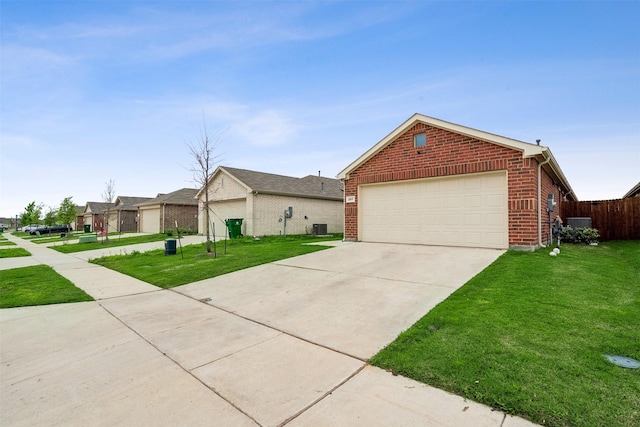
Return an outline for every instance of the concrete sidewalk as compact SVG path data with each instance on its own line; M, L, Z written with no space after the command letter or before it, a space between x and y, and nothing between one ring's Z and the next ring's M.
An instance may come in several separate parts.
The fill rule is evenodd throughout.
M498 256L499 251L353 243L340 243L336 248L244 270L167 291L87 262L74 255L65 255L11 236L33 254L33 261L46 263L97 299L93 302L0 310L2 341L0 375L0 425L238 425L354 426L390 425L423 426L531 426L526 421L402 377L396 376L366 364L366 360Z

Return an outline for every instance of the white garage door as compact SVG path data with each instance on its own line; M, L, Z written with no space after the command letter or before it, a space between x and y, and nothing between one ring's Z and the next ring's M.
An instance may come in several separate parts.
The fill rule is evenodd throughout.
M508 200L506 171L478 174L441 178L423 179L381 184L363 185L359 187L359 237L361 241L498 248L508 248Z
M241 218L244 219L242 229L244 233L246 222L246 199L237 199L235 200L220 201L214 202L210 202L211 211L210 216L211 220L215 225L215 233L218 238L224 238L226 235L226 226L224 222L227 219ZM203 214L202 213L204 219L204 212ZM202 232L204 235L204 230Z
M146 233L160 233L160 208L156 209L148 209L140 210L141 222L141 232Z

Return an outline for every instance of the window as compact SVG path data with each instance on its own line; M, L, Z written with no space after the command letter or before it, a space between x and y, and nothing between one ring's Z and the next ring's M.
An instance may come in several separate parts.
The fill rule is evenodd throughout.
M426 133L420 133L414 135L414 146L418 148L421 147L425 147L426 145Z

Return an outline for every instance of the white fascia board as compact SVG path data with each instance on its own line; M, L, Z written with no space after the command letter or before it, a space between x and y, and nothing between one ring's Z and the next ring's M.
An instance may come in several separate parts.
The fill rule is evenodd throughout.
M338 179L348 179L349 173L364 163L392 142L399 136L416 123L420 122L435 127L471 137L508 148L517 150L522 152L524 157L532 157L543 154L545 147L497 135L445 121L416 113L362 155L343 170L337 176Z

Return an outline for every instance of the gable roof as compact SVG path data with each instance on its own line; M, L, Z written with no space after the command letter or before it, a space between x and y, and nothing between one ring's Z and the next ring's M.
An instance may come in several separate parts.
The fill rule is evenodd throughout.
M137 210L137 205L153 199L154 198L148 197L143 197L121 196L117 196L115 203L115 208L118 210Z
M84 209L84 213L94 213L101 214L113 208L114 207L114 203L97 202L87 202Z
M301 178L287 176L253 171L250 170L219 166L211 176L210 181L215 177L221 173L225 173L229 175L250 191L257 193L288 196L314 198L332 200L343 200L343 185L341 181L336 179L311 175ZM204 187L198 193L198 197L204 188Z
M544 168L566 188L569 194L573 194L574 199L575 194L548 147L533 144L482 131L416 113L408 119L363 154L350 164L337 175L340 180L348 179L350 173L355 170L376 155L417 123L423 123L431 126L467 136L483 141L515 150L522 152L523 158L534 157L540 162L550 159Z
M157 198L150 199L144 202L136 204L136 206L167 205L189 205L198 206L198 201L194 198L198 192L198 189L190 188L184 188L167 194L159 194Z
M640 182L637 183L632 189L623 196L623 198L638 197L640 197Z

